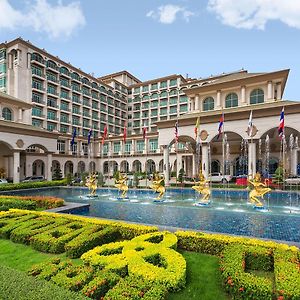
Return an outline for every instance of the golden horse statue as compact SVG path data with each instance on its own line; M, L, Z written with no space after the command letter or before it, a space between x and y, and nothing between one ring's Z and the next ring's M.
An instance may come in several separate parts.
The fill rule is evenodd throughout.
M249 183L252 184L253 188L250 192L249 197L250 198L250 202L254 204L257 207L263 207L263 205L259 198L262 200L264 195L272 190L265 185L267 184L262 183L261 180L261 175L260 173L256 173L253 180L248 180Z
M164 177L156 173L153 178L152 185L151 183L150 188L156 192L160 194L154 199L159 200L164 196L165 192L165 188L163 184L164 178Z
M97 178L96 174L91 174L91 175L87 177L85 185L89 188L90 194L91 196L95 196L96 195L97 185Z
M120 174L118 179L115 180L115 187L118 188L119 191L122 191L121 197L124 198L125 198L128 190L128 187L126 183L127 179L127 176L125 175Z
M195 182L195 185L191 187L200 194L204 196L202 197L201 202L203 203L208 203L211 195L211 191L208 185L208 180L206 180L204 175L203 175L202 171L200 171L199 176L199 182Z

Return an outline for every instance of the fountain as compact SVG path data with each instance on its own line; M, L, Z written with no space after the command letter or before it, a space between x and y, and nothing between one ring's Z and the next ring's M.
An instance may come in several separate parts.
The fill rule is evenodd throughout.
M201 167L200 169L199 178L199 182L195 182L195 185L191 187L196 191L201 195L202 195L202 199L198 202L193 204L195 205L193 206L205 206L210 204L210 201L211 191L208 184L208 180L205 179L205 177L202 172Z

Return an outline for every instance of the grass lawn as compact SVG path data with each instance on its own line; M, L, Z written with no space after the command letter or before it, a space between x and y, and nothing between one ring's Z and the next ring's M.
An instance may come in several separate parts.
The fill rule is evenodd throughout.
M59 254L61 255L43 253L35 250L29 246L21 244L14 243L9 240L0 239L0 265L6 266L22 271L28 271L31 267L33 265L41 263L50 259L53 257L59 257L67 259L65 254ZM80 259L71 259L76 264L82 263Z
M184 257L187 263L187 281L186 288L180 292L174 293L169 294L168 299L173 300L188 300L192 299L215 300L231 299L227 295L223 289L221 285L221 280L219 274L219 260L217 257L209 255L194 252L180 251L180 252Z
M187 284L185 289L179 292L169 294L168 299L173 300L189 300L193 299L214 300L216 299L221 300L228 300L229 298L223 290L219 276L219 271L218 258L213 256L193 252L181 251L180 252L186 260L187 264ZM0 239L0 265L7 266L22 271L27 271L32 265L44 262L55 256L67 259L65 254L57 255L43 253L35 250L28 246L14 243L9 240ZM79 264L83 261L76 259L72 262Z

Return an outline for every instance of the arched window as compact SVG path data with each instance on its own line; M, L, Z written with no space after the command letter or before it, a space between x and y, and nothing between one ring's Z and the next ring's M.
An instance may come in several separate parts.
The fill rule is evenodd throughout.
M263 103L264 101L264 91L261 89L255 89L251 92L250 97L250 104L252 104Z
M211 97L207 97L203 102L203 111L215 110L214 109L214 99Z
M6 107L4 108L3 108L2 112L2 116L4 119L5 120L12 121L13 119L13 114L11 110L12 109L10 109Z
M228 108L233 107L237 107L238 105L238 97L236 93L231 93L227 95L225 101L225 107Z

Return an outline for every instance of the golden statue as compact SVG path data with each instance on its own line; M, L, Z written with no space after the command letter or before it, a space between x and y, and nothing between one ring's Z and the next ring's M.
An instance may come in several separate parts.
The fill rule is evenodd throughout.
M208 184L208 180L206 180L204 174L203 176L202 170L200 170L199 177L199 182L195 182L195 185L191 187L200 194L203 195L202 200L201 198L201 203L206 204L208 203L211 195L211 191Z
M159 195L154 199L159 200L164 196L165 192L165 188L163 184L164 178L165 177L161 176L157 173L155 173L153 178L152 183L149 187L157 193L159 193Z
M119 191L122 191L121 197L124 198L125 198L128 190L128 187L126 183L127 179L127 176L125 175L120 174L118 179L115 180L115 187L118 188Z
M263 199L263 196L267 193L271 191L272 190L265 185L267 184L262 183L261 180L261 175L260 173L256 173L253 180L248 180L249 183L253 185L253 189L251 190L249 196L251 204L252 203L257 207L263 207L263 205L259 198Z
M1 179L6 177L6 173L4 168L0 168L0 177Z
M87 177L85 185L89 188L90 193L90 197L91 196L95 197L97 188L97 178L96 174L91 174L91 175Z

